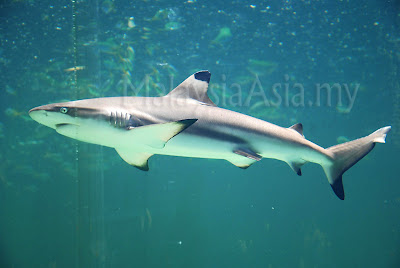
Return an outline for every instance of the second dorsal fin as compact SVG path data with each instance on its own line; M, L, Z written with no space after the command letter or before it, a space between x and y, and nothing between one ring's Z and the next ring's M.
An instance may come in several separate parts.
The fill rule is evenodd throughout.
M167 96L174 98L189 99L193 99L205 104L213 106L216 106L209 98L207 94L208 87L211 75L211 72L204 70L206 71L201 71L197 72L189 77L169 93Z
M303 125L300 123L296 123L298 124L295 124L288 128L291 129L297 132L304 137L303 132Z

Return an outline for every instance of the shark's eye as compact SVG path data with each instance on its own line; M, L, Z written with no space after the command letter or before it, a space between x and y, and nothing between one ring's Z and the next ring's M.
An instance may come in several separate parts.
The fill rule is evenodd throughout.
M60 112L64 114L68 112L68 108L64 107L61 107L63 108L60 108Z

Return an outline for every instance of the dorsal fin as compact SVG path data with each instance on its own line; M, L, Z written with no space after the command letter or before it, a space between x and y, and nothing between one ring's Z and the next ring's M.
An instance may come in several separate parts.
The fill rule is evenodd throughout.
M295 124L288 128L294 130L304 137L303 132L303 127L301 123L296 123L298 124Z
M211 75L211 72L204 70L206 71L201 71L197 72L189 77L169 93L167 96L175 98L189 99L193 99L205 104L213 106L216 106L209 98L207 94L208 87Z

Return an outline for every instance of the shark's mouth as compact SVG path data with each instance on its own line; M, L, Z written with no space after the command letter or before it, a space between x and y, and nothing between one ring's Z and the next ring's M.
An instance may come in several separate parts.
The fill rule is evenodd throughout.
M60 123L62 124L57 124L55 130L60 134L77 139L77 137L79 134L80 130L80 126L75 124L65 123Z
M56 124L55 126L55 130L60 133L62 132L60 131L71 131L72 129L75 130L79 129L79 125L75 124L67 123L59 123L61 124Z
M56 129L66 127L78 127L80 126L76 124L66 123L59 123L61 124L56 124Z
M74 124L64 123L59 123L61 124L56 124L56 128L63 128L61 127L68 126L72 125Z

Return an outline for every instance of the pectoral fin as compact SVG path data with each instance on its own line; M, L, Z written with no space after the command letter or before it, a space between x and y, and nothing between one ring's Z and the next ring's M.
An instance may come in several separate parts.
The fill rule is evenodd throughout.
M149 169L148 163L148 159L153 155L149 153L132 151L128 149L120 148L116 148L117 153L118 153L123 160L129 164L136 167L137 168L144 171L148 171Z
M127 134L132 141L133 142L137 142L158 149L162 149L169 140L180 133L193 124L198 120L196 119L186 119L182 120L173 122L157 124L148 125L134 128L130 129Z

